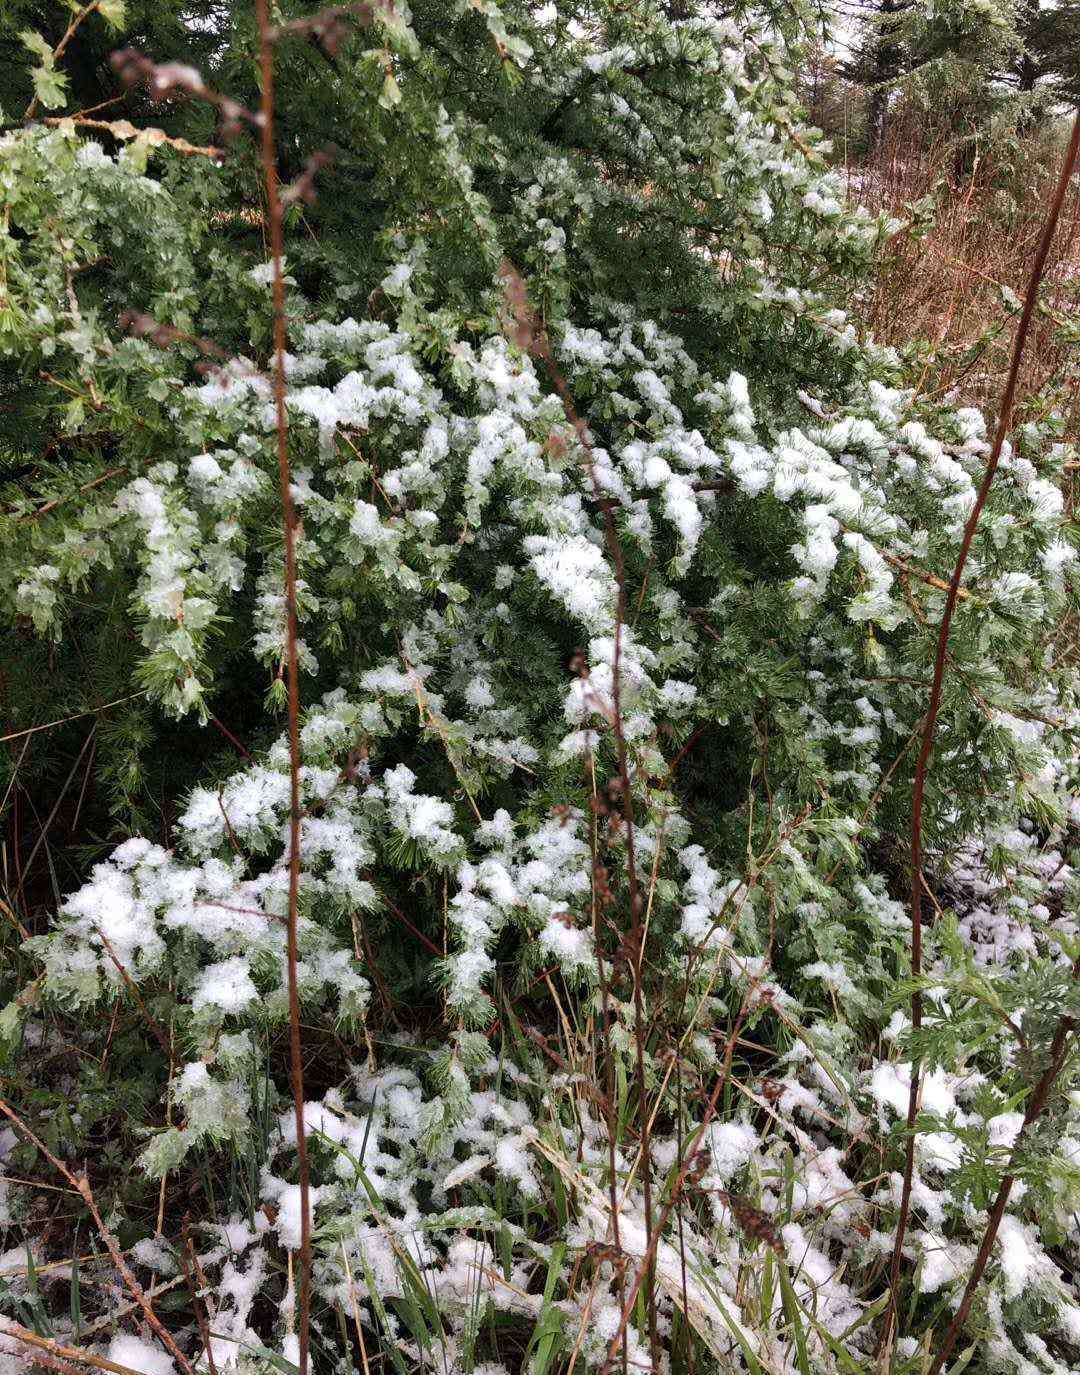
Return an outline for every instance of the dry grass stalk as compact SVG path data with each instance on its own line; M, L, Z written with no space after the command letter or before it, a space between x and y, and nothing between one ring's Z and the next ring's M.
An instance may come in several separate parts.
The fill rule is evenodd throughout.
M86 1174L77 1176L53 1153L7 1103L0 1099L0 1110L81 1196L120 1276L141 1310L148 1324L175 1360L185 1375L194 1375L193 1367L172 1336L157 1316L148 1297L131 1270L115 1237L104 1223Z
M144 1373L81 1348L68 1346L42 1336L4 1317L0 1322L0 1343L6 1339L16 1341L41 1353L35 1359L35 1363L40 1363L54 1369L70 1371L73 1363L79 1366L110 1372L114 1375L144 1375ZM84 1375L80 1369L75 1375Z

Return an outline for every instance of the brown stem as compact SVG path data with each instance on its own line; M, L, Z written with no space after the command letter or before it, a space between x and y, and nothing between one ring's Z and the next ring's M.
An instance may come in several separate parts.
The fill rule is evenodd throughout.
M246 760L253 760L252 754L230 730L212 713L208 713L208 718L219 731L237 750Z
M926 779L943 689L950 629L960 590L960 584L978 522L996 473L1006 435L1011 427L1021 361L1037 301L1039 286L1080 147L1080 115L1078 111L1054 198L1031 269L1023 309L1016 333L992 448L977 496L965 526L962 541L950 581L940 627L928 710L924 721L913 789L910 861L911 865L911 974L919 980L922 970L922 824ZM910 1214L915 1148L915 1125L918 1114L921 1079L917 1055L913 1052L907 1119L907 1142L898 1221L890 1271L890 1296L883 1329L883 1341L888 1339L898 1308L903 1247ZM922 991L917 986L911 1000L912 1031L916 1036L922 1024Z
M0 1100L0 1110L81 1196L120 1276L141 1310L147 1322L186 1375L195 1375L192 1366L171 1335L158 1318L147 1296L125 1260L116 1238L106 1226L98 1208L86 1174L77 1177L44 1143L5 1101Z
M296 1127L300 1198L300 1252L299 1373L308 1375L311 1267L310 1210L310 1177L304 1118L303 1066L298 985L298 921L301 829L297 599L296 518L291 489L285 394L286 327L284 273L284 229L274 142L273 39L267 0L255 0L259 39L262 82L261 103L261 153L267 200L273 279L273 334L274 356L273 384L278 460L284 530L285 559L286 645L290 772L289 880L287 943L290 1065Z
M415 925L399 908L383 895L383 899L389 911L409 930L411 934L423 944L427 950L437 958L443 958L443 951L421 931Z
M958 1338L969 1313L977 1290L988 1263L1015 1179L1014 1170L1025 1134L1030 1126L1043 1112L1053 1085L1063 1067L1068 1054L1070 1035L1077 1027L1074 1017L1062 1016L1051 1046L1049 1063L1031 1095L1020 1132L1014 1144L1008 1173L1004 1176L987 1221L987 1226L959 1306L943 1338L928 1375L939 1375Z
M647 1310L651 1359L654 1370L659 1369L660 1359L655 1300L651 1279L653 1228L651 1145L645 1073L645 1016L642 990L645 940L642 902L636 863L635 813L621 704L621 658L627 603L624 555L610 505L604 502L595 470L592 442L588 427L578 411L568 385L556 361L547 333L530 311L523 281L509 262L502 267L509 301L517 323L519 341L541 360L586 457L589 480L603 517L606 546L613 568L617 592L612 677L612 718L624 825L630 912L629 951L633 983L635 1047L635 1078L642 1119L640 1139L644 1217L648 1256L644 1266L650 1277Z
M18 517L18 521L35 520L46 514L71 496L78 495L94 489L113 477L124 473L128 470L124 467L114 467L107 470L94 479L82 485L74 491L52 499L33 511L27 512Z
M137 134L147 136L155 144L164 144L187 156L203 156L219 162L224 156L223 149L213 145L194 145L184 138L169 136L160 129L152 127L136 131L129 121L112 121L70 116L43 118L43 124L55 127L70 124L107 133L123 143Z
M52 60L53 66L60 59L74 34L84 20L98 9L99 0L91 0L91 2L77 12L70 22L64 34L52 54ZM36 93L25 111L24 119L32 119L37 111L39 103Z
M0 1321L0 1340L14 1340L44 1353L44 1358L38 1358L42 1364L48 1364L52 1369L70 1370L69 1362L76 1362L80 1365L110 1372L114 1375L144 1375L130 1367L83 1349L64 1345L54 1340L44 1337L5 1318Z
M183 1244L179 1249L184 1278L188 1288L202 1343L206 1354L210 1375L219 1375L212 1347L212 1341L206 1303L200 1295L195 1277L197 1273L200 1282L205 1289L205 1277L202 1273L190 1234L186 1218L183 1230Z
M151 1032L161 1047L167 1060L171 1062L171 1049L162 1029L150 1012L138 988L125 967L116 954L113 947L100 926L95 925L94 930L104 947L145 1020Z

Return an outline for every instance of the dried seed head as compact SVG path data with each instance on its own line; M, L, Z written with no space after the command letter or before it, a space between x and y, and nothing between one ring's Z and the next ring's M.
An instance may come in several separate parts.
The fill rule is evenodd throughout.
M761 1242L780 1256L784 1255L783 1244L778 1231L770 1217L743 1197L720 1190L719 1196L727 1205L738 1227L748 1239Z

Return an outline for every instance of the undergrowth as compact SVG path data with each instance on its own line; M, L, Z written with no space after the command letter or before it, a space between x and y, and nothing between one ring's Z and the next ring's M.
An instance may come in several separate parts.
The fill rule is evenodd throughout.
M966 287L1002 238L975 170L926 236L921 182L855 186L799 111L791 70L814 18L786 8L719 18L707 4L374 1L321 12L227 8L187 51L144 54L115 3L74 11L58 41L28 36L33 104L0 135L4 838L0 1031L0 1365L156 1375L254 1371L696 1372L1066 1372L1080 1363L1078 733L1076 530L1066 508L1075 417L1059 404L1075 319L1067 262L1077 195L1028 206L994 318ZM106 22L115 28L115 107L67 110L64 59ZM1016 412L998 390L1024 299L1043 301ZM924 301L902 278L949 252L966 265ZM1043 295L1028 258L1062 211Z

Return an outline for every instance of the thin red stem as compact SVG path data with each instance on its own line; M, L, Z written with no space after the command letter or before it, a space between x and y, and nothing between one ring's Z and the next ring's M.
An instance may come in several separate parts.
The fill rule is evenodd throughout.
M923 724L921 746L916 767L912 804L911 849L911 972L914 980L922 977L922 830L926 780L943 690L950 630L960 590L961 580L976 529L997 469L1006 436L1011 428L1022 357L1037 302L1039 288L1080 145L1080 115L1078 111L1051 209L1047 218L1029 278L1022 314L1016 331L1009 370L991 450L977 496L966 523L961 544L950 581L939 632L928 711ZM915 1125L918 1115L921 1078L917 1053L913 1051L907 1118L907 1142L898 1221L890 1271L890 1300L883 1332L886 1340L898 1309L900 1275L905 1237L910 1215L915 1149ZM916 986L911 1002L912 1031L916 1036L922 1024L922 990Z
M255 0L259 37L262 84L260 111L262 160L266 191L273 276L273 387L285 550L286 650L290 775L289 880L287 945L290 1064L296 1126L300 1197L300 1307L298 1333L300 1375L308 1373L311 1272L310 1203L310 1174L304 1119L303 1065L298 984L298 921L301 829L297 599L296 517L292 498L285 395L286 326L284 272L284 228L274 142L273 38L267 0Z
M1028 1129L1044 1110L1054 1083L1060 1074L1068 1055L1071 1034L1076 1028L1075 1019L1064 1015L1055 1032L1048 1065L1033 1091L1026 1110L1022 1127L1013 1148L1008 1172L1003 1178L989 1216L983 1238L960 1303L927 1375L939 1375L957 1340L970 1311L976 1292L986 1268L1015 1180L1014 1167Z

